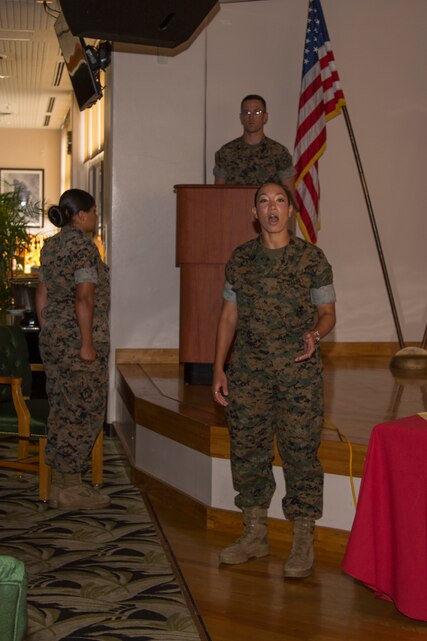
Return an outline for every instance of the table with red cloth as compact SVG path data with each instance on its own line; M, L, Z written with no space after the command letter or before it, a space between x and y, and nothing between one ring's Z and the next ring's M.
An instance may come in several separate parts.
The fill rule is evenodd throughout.
M415 415L376 425L372 432L367 453L356 513L343 563L343 570L375 591L377 597L393 602L400 612L411 618L427 621L427 421L419 415Z

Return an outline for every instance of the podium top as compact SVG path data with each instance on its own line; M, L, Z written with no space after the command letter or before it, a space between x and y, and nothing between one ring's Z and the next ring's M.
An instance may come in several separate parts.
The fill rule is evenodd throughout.
M220 184L178 184L173 186L175 190L182 189L200 189L229 190L227 189L236 190L246 190L255 191L259 186L259 184L248 185Z

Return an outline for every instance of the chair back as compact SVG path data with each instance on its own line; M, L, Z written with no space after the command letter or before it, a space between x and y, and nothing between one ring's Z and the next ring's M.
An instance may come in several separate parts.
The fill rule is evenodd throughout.
M18 377L22 379L22 387L23 395L29 397L31 394L32 374L27 343L23 329L18 326L10 326L2 325L0 328L0 376ZM11 400L11 389L10 385L0 385L0 402Z

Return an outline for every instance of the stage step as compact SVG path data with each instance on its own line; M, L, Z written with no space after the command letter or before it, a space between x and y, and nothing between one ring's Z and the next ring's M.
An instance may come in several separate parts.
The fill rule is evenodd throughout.
M229 459L229 437L223 409L213 402L209 386L191 386L183 383L182 370L178 364L142 364L133 363L117 365L117 389L135 423L204 454L208 456ZM348 443L340 438L337 432L330 430L325 424L319 454L325 473L347 476L361 477L367 445L356 443ZM281 465L280 458L276 448L274 465ZM350 454L352 458L352 466L350 469Z

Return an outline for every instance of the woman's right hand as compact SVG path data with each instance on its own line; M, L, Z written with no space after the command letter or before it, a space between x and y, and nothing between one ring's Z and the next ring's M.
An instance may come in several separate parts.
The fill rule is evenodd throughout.
M90 363L95 361L96 359L96 351L93 345L82 345L80 349L80 358L83 362L87 362Z
M219 404L225 407L228 406L228 402L225 397L228 396L228 384L227 377L224 371L222 370L216 372L214 371L212 387L212 391L214 400Z
M224 370L226 359L233 341L236 329L238 316L236 303L224 299L222 305L220 317L218 324L216 340L215 355L213 370L213 376L212 391L215 401L219 404L225 407L229 404L226 399L228 395L228 384L227 377Z

